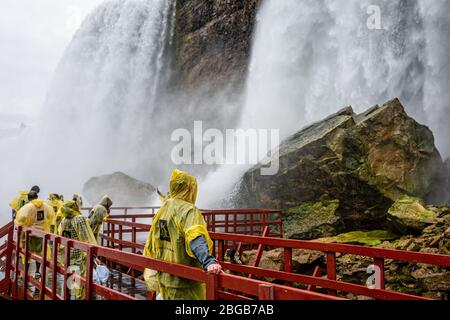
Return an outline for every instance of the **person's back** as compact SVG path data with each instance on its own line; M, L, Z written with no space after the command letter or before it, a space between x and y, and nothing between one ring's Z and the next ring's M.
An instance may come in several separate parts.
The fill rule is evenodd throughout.
M89 220L90 226L93 232L96 239L98 240L104 221L106 221L109 216L110 209L113 203L111 199L105 195L100 202L100 203L95 206L90 212L89 216Z
M55 214L53 208L46 204L43 200L37 199L31 199L31 201L22 207L18 212L14 223L18 226L28 227L32 227L46 232L50 232L50 228ZM29 198L32 193L30 191Z
M61 209L64 204L62 200L60 195L54 193L49 195L49 199L47 204L52 207L55 213L55 215L54 219L52 223L51 231L52 233L56 233L57 229L62 218Z
M186 250L186 237L190 237L186 232L189 226L202 225L206 225L203 218L199 212L195 212L199 210L192 204L180 199L168 199L161 209L161 213L151 226L154 228L154 237L159 240L154 244L157 246L154 258L176 263L180 263L201 268L202 266L196 258L189 256ZM162 285L166 287L186 288L191 287L197 283L194 281L182 278L165 273L161 273L158 278Z
M68 238L76 240L93 244L96 244L96 240L90 227L87 218L82 215L77 205L74 201L68 201L61 209L63 217L60 223L57 231L58 235Z
M59 225L57 232L58 235L67 238L92 244L97 244L96 240L89 225L87 218L82 215L75 201L67 201L61 209L63 217ZM71 249L70 254L70 267L78 267L80 276L85 276L86 272L86 262L85 264L86 253L77 249ZM60 245L60 250L58 258L60 264L64 263L64 247ZM78 300L84 298L84 290L78 289L76 292L76 299Z
M212 273L221 273L221 267L211 254L213 244L209 236L206 223L200 211L196 208L195 203L197 195L197 182L194 177L176 169L171 176L170 185L170 194L166 199L154 218L152 226L143 255L158 259L205 269ZM203 284L195 281L160 272L155 273L147 269L144 273L144 278L150 290L157 290L165 300L200 300L205 299L205 289ZM158 288L153 285L156 276Z
M20 191L18 195L18 196L11 200L9 204L12 209L12 213L13 219L15 219L18 211L30 201L31 201L28 197L29 192L34 192L36 195L36 199L38 195L40 191L40 190L39 186L33 186L28 193L28 191Z
M53 223L55 212L54 214L53 208L46 204L45 204L43 200L37 199L37 192L31 191L28 195L29 202L18 211L14 222L16 226L28 227L32 227L45 232L50 232ZM29 240L29 249L33 252L39 254L42 252L42 247L43 241L41 237L31 236ZM23 233L20 240L21 241L21 245L23 248L25 239ZM39 265L37 262L37 269L39 269Z

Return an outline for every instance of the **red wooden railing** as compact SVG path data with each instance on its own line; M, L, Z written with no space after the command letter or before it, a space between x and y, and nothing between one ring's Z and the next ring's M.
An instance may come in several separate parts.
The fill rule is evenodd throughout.
M267 237L282 237L283 233L282 210L254 209L244 209L242 210L201 210L210 232L220 232L250 235L262 235L265 227L268 227ZM118 240L117 247L120 251L124 248L131 248L131 252L136 253L136 249L132 246L128 246L129 242L136 244L139 234L143 234L147 235L150 222L156 213L144 214L130 214L128 210L126 214L118 214L112 213L105 225L104 231L105 235L102 239L102 246L115 247L108 239L113 238ZM134 210L150 210L155 211L158 207L144 207L140 208L131 208ZM250 249L247 245L245 249Z
M211 232L211 237L215 243L215 249L214 253L222 265L224 269L242 274L278 280L290 284L295 283L309 286L310 290L319 288L328 289L329 294L336 294L336 292L348 293L377 299L400 300L429 300L422 297L385 290L384 263L386 259L414 263L419 263L440 266L450 267L450 255L445 255L385 249L351 245L285 239L270 237ZM366 286L337 281L336 268L336 253L369 257L373 259L379 281L377 289L371 289ZM292 254L295 249L313 250L325 253L326 259L326 279L314 276L292 273ZM253 267L225 262L224 254L227 248L236 244L243 244L259 247ZM257 267L264 247L271 248L282 248L284 253L284 271L279 271ZM116 238L116 233L108 234L106 230L102 238L111 246L120 250L132 249L134 251L142 251L144 247L143 242L135 241L126 241ZM149 225L116 220L108 222L115 225L124 226L148 232L151 226Z
M134 297L97 284L93 282L94 256L119 263L138 270L150 269L205 283L207 294L206 298L210 300L221 299L236 299L247 300L251 299L302 300L342 300L339 298L318 293L241 277L223 273L219 275L208 274L200 269L188 266L175 264L113 249L88 244L61 237L31 228L15 227L15 238L20 239L21 234L25 234L25 248L21 248L18 241L13 241L13 233L14 227L10 224L2 230L8 234L6 257L8 261L6 273L8 275L2 283L1 293L15 299L27 300L35 298L28 288L32 286L39 290L39 299L66 300L70 299L70 294L67 285L70 276L78 279L85 290L86 299L91 300L94 294L109 299L134 300ZM77 249L86 253L86 275L76 275L69 271L67 267L70 262L71 249ZM31 236L40 237L43 241L42 252L39 256L29 251L28 241ZM31 259L40 263L43 267L40 282L29 275L28 265ZM63 292L61 296L57 291L57 274L63 275ZM64 246L64 264L59 264L57 258L60 245ZM47 252L49 245L51 246L51 259L48 259ZM48 272L51 271L51 281L46 281ZM20 267L21 254L24 256L24 264ZM24 283L19 286L19 279Z
M19 234L23 232L28 239L31 235L40 237L44 240L43 251L40 255L31 253L26 242L25 248L20 248L18 242L13 239L14 228L11 223L0 229L0 239L7 238L5 243L0 242L0 260L4 261L6 278L0 281L0 294L17 299L33 298L32 294L25 289L29 284L40 290L39 299L49 298L57 300L70 299L67 288L60 296L56 291L56 274L63 275L64 288L71 274L66 267L70 259L70 250L65 250L64 263L59 265L56 258L59 246L81 250L87 253L86 265L87 271L85 276L74 275L86 287L86 299L92 299L93 293L108 299L137 299L133 296L93 283L92 279L93 267L93 257L97 256L108 262L139 272L147 268L206 283L209 299L238 299L242 300L255 299L338 299L336 293L350 293L377 299L400 300L425 300L427 298L386 290L384 286L384 263L386 259L440 266L450 267L450 255L444 255L384 249L359 246L283 239L274 237L268 237L271 220L264 228L262 236L214 232L209 233L215 244L213 252L227 272L236 272L240 275L224 274L217 276L210 275L199 269L152 259L135 253L143 250L145 239L139 239L139 233L148 233L151 227L149 223L135 222L148 219L148 215L129 214L125 215L113 215L101 236L106 247L89 245L32 229L16 228L15 239L19 239ZM336 280L336 257L337 253L371 257L378 268L379 285L375 290L365 286ZM318 277L321 270L316 270L313 275L292 273L293 253L295 249L302 249L323 252L326 257L325 278ZM226 248L232 247L238 248L243 246L258 247L255 262L250 266L232 264L224 261ZM272 270L259 267L259 260L265 248L282 248L284 253L284 270ZM41 281L37 281L28 275L28 263L32 259L44 264ZM280 285L250 278L270 278L286 285ZM48 271L52 271L51 287L44 283ZM293 289L292 284L299 284L307 286L308 290ZM20 254L25 256L25 267L19 268ZM51 244L52 258L47 258L47 244ZM19 286L18 279L22 279L27 286ZM259 219L247 219L248 223L255 222L259 223ZM323 294L315 290L325 290Z

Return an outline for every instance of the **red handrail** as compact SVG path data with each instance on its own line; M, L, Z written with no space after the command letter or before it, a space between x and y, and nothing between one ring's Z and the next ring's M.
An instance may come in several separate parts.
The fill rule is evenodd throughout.
M341 291L371 297L377 299L412 299L427 300L422 297L384 290L384 260L389 259L408 262L450 267L450 256L446 255L376 248L352 245L328 243L313 241L294 240L235 234L211 232L210 235L218 249L218 257L225 269L266 278L271 278L287 282L291 282L329 289L331 293ZM284 271L269 270L256 267L237 265L223 262L226 243L242 243L284 249ZM374 258L374 264L379 266L381 283L379 289L370 289L365 286L336 281L336 253L349 254ZM301 249L325 252L327 260L327 279L292 273L292 253L293 249ZM131 248L135 251L144 249L144 245L135 241L117 239L113 236L102 235L103 238L113 245L119 243L122 249ZM151 225L127 223L134 231L137 227L146 231L150 230ZM111 223L120 223L118 220Z
M12 284L12 297L16 299L34 298L27 290L28 285L32 285L41 291L40 297L41 301L47 296L55 300L69 299L68 290L64 290L63 296L57 295L54 281L52 288L48 288L45 283L45 274L42 275L41 282L29 277L27 268L30 258L40 263L51 270L55 281L58 273L64 275L64 285L71 274L66 270L70 260L71 249L78 249L87 253L86 264L87 272L85 276L77 275L76 277L85 287L87 300L91 299L93 293L104 296L110 299L134 299L134 297L93 283L94 255L110 260L114 260L133 268L142 269L146 268L205 283L206 285L208 299L217 299L225 297L251 296L261 299L269 297L276 299L284 299L343 300L339 298L327 295L265 282L226 274L216 275L211 275L200 269L188 266L171 263L113 249L92 245L61 237L31 228L16 227L16 238L20 239L20 234L25 233L25 248L21 248L17 241L14 254L15 262L11 265L11 269L15 274L15 280ZM29 252L28 240L30 236L35 236L43 239L43 252L39 255ZM65 246L65 257L64 265L58 265L55 255L60 245ZM50 262L46 254L47 246L50 242L53 246L53 256ZM25 256L24 270L19 269L19 259L21 253ZM20 292L17 281L20 277L24 280L24 285ZM227 290L239 291L239 295L228 293ZM13 250L8 254L13 255ZM270 291L270 296L266 293Z

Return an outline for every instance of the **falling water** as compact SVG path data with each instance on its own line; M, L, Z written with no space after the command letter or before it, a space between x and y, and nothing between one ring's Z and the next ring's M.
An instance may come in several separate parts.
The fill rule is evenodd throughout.
M2 196L12 197L17 190L40 184L49 192L80 192L84 182L92 176L120 171L138 175L135 171L148 155L154 152L151 147L151 114L158 100L165 63L166 44L169 36L174 1L160 0L114 0L105 2L87 17L71 42L58 66L53 83L48 93L40 121L19 138L2 146L9 165L2 165L2 176L11 177L11 183L2 188ZM1 199L4 204L6 199Z
M360 112L376 104L381 104L395 97L399 97L411 115L421 122L429 125L435 134L437 144L444 156L449 156L450 114L450 43L448 39L450 32L450 1L436 0L264 0L257 16L257 24L252 47L244 109L242 113L240 127L247 128L280 129L281 137L286 137L312 122L319 120L345 106L352 105L356 111ZM203 185L215 195L212 203L237 189L235 184L248 167L225 167L210 174ZM373 28L372 22L374 5L379 11L380 25Z

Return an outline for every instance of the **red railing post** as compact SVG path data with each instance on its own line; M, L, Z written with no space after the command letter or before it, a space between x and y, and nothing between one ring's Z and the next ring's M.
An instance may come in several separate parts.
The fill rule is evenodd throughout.
M225 233L229 233L229 215L227 212L225 215Z
M135 243L137 242L136 235L136 227L132 227L132 242ZM132 253L136 254L136 249L134 246L132 249ZM133 224L134 223L136 222L136 218L133 217L132 220Z
M70 294L68 286L69 269L70 263L70 258L71 254L70 252L71 248L73 245L73 241L67 241L65 248L64 265L63 267L64 273L63 287L64 297L65 300L70 300ZM70 276L73 272L71 271Z
M218 257L219 261L224 261L225 252L224 251L224 242L223 240L219 240L218 243Z
M28 274L29 270L29 245L30 235L30 231L27 230L25 233L25 247L24 252L25 256L24 263L24 282L23 295L24 293L23 299L26 300L27 300L28 279L29 278Z
M291 273L292 271L292 248L286 248L285 246L284 251L284 272L287 272ZM289 282L285 282L285 285L291 285L291 283Z
M119 246L119 251L123 251L123 246L121 241L123 240L123 229L122 225L119 225L118 227L119 239L119 243L118 248Z
M218 275L214 274L208 274L210 273L206 274L206 283L205 281L206 287L206 300L217 300L218 298L219 281Z
M115 224L113 223L111 223L112 228L112 232L110 233L112 233L111 237L112 239L111 244L111 248L115 249Z
M19 266L20 268L20 240L22 232L22 227L18 227L17 230L16 237L15 258L15 264L13 290L13 298L17 299L18 297L18 281L20 273Z
M95 248L94 247L90 247L87 253L86 262L86 270L85 281L86 279L85 286L85 299L89 301L90 300L92 299L93 279L94 258L94 252Z
M7 290L6 294L9 295L11 294L11 286L12 288L11 281L11 274L12 264L13 244L14 230L14 226L13 224L8 232L8 237L6 261L5 272L5 277L7 280Z
M330 280L336 280L337 276L336 275L336 253L334 252L326 252L327 270L327 278ZM331 295L335 295L337 291L333 290L329 290L329 294Z
M45 300L46 279L47 277L47 248L49 240L49 235L46 235L43 239L42 257L42 261L41 268L42 266L41 279L41 287L39 299L41 301Z
M107 236L110 237L111 235L111 223L109 222L107 222ZM106 243L107 243L107 247L110 247L110 243L109 238Z
M61 238L56 236L53 242L52 255L52 300L57 300L57 281L58 267L57 269L58 263L58 253L59 245L61 242Z
M287 272L291 273L292 271L292 248L284 248L284 271Z

